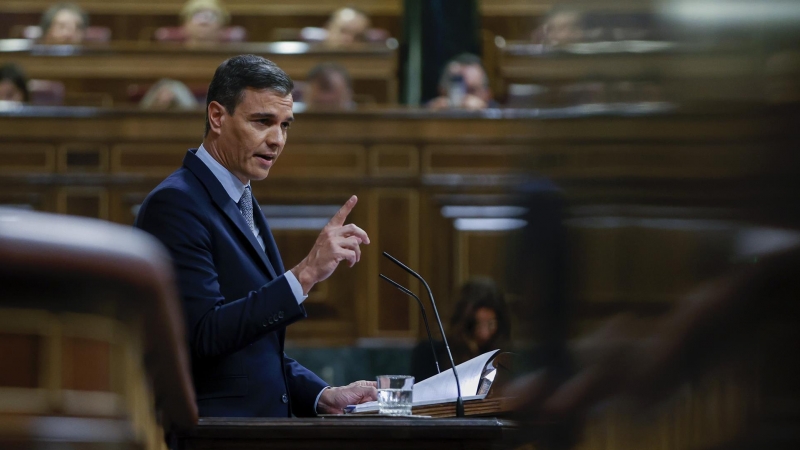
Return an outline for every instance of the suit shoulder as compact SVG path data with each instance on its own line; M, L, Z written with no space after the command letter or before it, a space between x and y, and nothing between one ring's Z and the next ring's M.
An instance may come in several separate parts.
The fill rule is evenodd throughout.
M137 225L150 212L155 212L152 210L161 210L165 207L178 210L186 210L197 212L198 206L202 204L202 197L208 195L203 186L191 172L185 168L181 168L169 176L147 195L140 208L137 215Z

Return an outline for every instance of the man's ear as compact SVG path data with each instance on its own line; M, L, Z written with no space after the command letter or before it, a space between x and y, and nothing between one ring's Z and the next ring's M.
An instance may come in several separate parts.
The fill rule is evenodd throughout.
M209 103L207 111L210 127L210 131L212 131L218 135L221 133L221 128L222 124L228 115L225 107L215 100Z

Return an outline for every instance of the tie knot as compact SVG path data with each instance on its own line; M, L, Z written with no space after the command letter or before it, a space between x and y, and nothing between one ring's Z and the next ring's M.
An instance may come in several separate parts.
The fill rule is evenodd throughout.
M249 199L251 195L251 187L247 184L244 189L240 198L239 203L240 204L244 201L250 200Z

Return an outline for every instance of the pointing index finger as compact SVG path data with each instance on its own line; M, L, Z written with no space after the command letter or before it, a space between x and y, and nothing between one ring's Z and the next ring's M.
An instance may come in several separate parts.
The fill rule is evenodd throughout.
M338 227L343 226L344 222L349 214L357 203L358 199L354 194L350 198L331 219L328 224L334 226Z

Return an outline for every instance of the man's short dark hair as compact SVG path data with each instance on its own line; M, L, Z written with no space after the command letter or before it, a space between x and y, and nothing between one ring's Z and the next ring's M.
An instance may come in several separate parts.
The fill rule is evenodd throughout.
M306 78L306 83L319 83L320 88L325 91L329 91L333 89L333 75L337 74L341 76L344 80L348 89L352 90L352 80L347 70L340 65L332 62L325 62L317 65L310 70Z
M30 101L30 96L27 84L27 77L21 68L15 64L11 63L0 66L0 81L9 80L18 89L23 93L23 101L26 102Z
M268 89L284 96L291 94L294 84L290 77L274 63L262 57L254 55L239 55L224 61L217 69L209 86L206 103L206 113L205 136L210 131L210 123L208 115L208 106L213 101L220 103L230 115L234 114L236 108L241 101L246 88L263 89Z
M47 9L41 18L40 25L43 35L47 33L56 15L63 10L68 10L81 17L82 23L81 29L86 29L89 25L89 16L83 9L74 3L66 2L62 2L54 5Z

